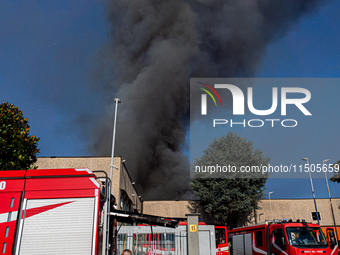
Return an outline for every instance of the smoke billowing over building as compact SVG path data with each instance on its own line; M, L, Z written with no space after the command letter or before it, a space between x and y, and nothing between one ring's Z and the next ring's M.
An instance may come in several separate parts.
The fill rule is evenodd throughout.
M101 90L103 95L110 98L107 114L93 130L93 141L91 149L97 155L109 155L111 150L113 98L118 96L123 103L119 105L117 129L116 155L122 155L129 163L129 168L133 179L138 179L138 188L146 199L183 199L192 197L189 181L189 161L182 152L186 146L189 117L189 77L254 77L267 45L271 42L284 36L292 25L304 15L312 11L316 11L319 6L328 1L316 0L296 0L292 1L272 0L185 0L112 0L107 3L107 15L110 26L111 43L100 50L103 60L111 66L100 73L96 89Z

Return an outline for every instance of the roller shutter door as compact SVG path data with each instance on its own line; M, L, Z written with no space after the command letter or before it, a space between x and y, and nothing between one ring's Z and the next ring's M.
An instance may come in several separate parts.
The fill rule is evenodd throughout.
M253 255L252 248L252 240L251 233L247 233L249 234L243 234L232 236L232 244L233 254L236 255Z
M94 219L95 211L95 197L91 198L41 199L28 200L26 208L19 254L24 255L55 255L57 254L88 255L92 254Z
M233 255L244 255L244 250L243 235L234 235L236 236L232 236L232 243Z
M245 255L250 255L254 254L252 252L252 238L251 233L247 233L249 234L245 234L244 237L244 243L245 251Z

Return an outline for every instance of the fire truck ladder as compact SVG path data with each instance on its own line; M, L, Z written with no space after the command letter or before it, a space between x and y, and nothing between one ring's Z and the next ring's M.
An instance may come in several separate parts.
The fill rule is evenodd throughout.
M111 181L106 172L101 170L97 170L99 171L92 171L95 173L103 173L105 177L101 176L97 176L96 174L96 179L100 181L103 185L103 190L102 188L101 195L103 196L100 201L100 202L104 202L103 210L102 213L101 222L99 223L102 227L103 236L102 239L103 248L102 249L102 255L110 255L109 231L110 221L110 203L111 185Z

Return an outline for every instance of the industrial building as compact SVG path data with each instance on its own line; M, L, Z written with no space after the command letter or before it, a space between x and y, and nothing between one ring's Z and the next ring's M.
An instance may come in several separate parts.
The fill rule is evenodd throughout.
M141 198L136 189L133 181L130 176L124 161L121 157L115 157L114 160L113 174L111 190L115 196L118 210L122 210L141 213L142 211L142 207ZM40 169L49 169L72 168L87 168L92 171L98 170L102 170L106 172L109 178L110 174L111 157L40 157L37 159L36 166Z

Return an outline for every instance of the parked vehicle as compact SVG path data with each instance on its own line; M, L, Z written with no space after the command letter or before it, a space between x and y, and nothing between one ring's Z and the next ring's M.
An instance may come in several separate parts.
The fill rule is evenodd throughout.
M0 238L1 254L73 254L97 254L97 249L102 248L97 246L99 230L98 223L100 211L100 184L96 179L95 175L87 169L59 169L55 170L31 170L9 171L0 171L0 233L4 233Z
M106 255L115 254L116 250L115 244L116 222L118 218L122 222L147 222L153 224L159 224L163 226L174 227L178 226L178 221L155 216L143 215L121 211L114 209L114 197L110 193L110 180L104 171L94 171L94 173L87 169L51 169L47 170L34 170L0 171L0 254L7 255L24 255L29 254L40 255L52 254Z
M262 254L267 255L288 255L313 254L338 255L339 249L334 236L334 231L329 231L330 238L328 242L319 225L305 222L303 219L302 222L288 222L285 220L278 222L269 222L265 224L243 227L234 229L228 231L228 239L230 247L230 255L258 255Z
M338 227L334 228L334 226L322 226L321 228L326 237L328 242L330 242L330 239L333 231L334 234L335 231L333 230L336 229L335 238L339 238L340 234L339 235L340 231L340 227L336 226ZM339 239L338 242L339 244Z

